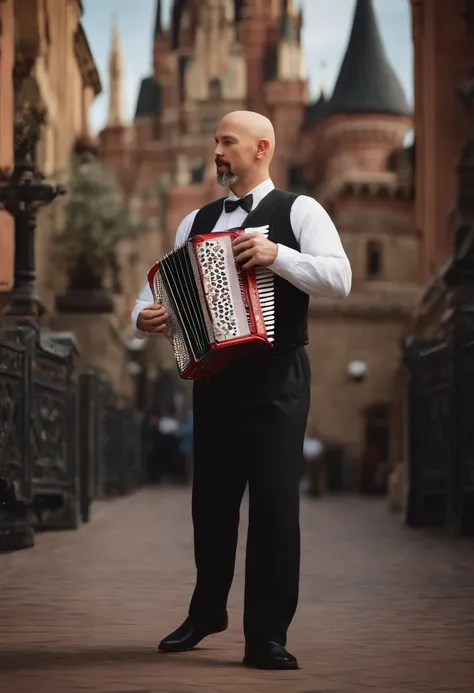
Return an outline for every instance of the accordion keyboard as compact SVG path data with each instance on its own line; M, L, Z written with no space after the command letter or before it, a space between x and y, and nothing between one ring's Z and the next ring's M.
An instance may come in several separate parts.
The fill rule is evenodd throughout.
M265 267L255 267L255 275L264 322L267 333L268 340L273 343L274 339L275 319L274 275L273 271ZM259 231L268 238L269 227L260 227L262 228L247 229L247 232L254 231Z

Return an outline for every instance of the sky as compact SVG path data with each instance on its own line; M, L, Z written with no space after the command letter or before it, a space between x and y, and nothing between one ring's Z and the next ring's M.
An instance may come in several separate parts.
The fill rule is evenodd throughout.
M124 110L128 120L133 118L140 80L151 72L153 30L156 0L84 0L84 13L83 22L102 81L103 91L96 100L90 114L91 127L96 131L105 126L108 104L108 60L113 22L117 21L121 36L124 65ZM329 94L333 88L348 40L356 0L296 0L295 4L304 10L303 44L312 97L318 97L322 83ZM413 101L412 47L410 5L409 0L374 0L374 5L387 54L401 81L409 102ZM168 25L171 0L164 0L165 21Z

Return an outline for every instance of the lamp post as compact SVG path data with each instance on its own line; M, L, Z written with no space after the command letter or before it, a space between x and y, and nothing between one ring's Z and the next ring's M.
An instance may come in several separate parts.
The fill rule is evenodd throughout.
M38 170L35 160L36 147L41 135L41 128L45 121L44 111L26 103L15 113L14 138L14 167L11 173L2 172L0 183L0 205L14 218L14 238L15 242L14 261L14 286L10 296L10 304L6 314L17 318L38 317L44 310L35 294L35 235L37 224L37 214L40 207L49 204L58 196L66 192L64 186L54 185L46 182L44 174Z
M14 165L12 171L0 170L0 206L11 215L14 221L14 285L9 297L9 308L2 314L12 318L19 323L25 321L34 322L44 311L35 293L35 235L37 223L37 214L40 207L51 203L57 196L65 193L65 187L47 183L44 174L38 170L36 163L36 148L41 136L41 128L46 121L44 110L32 104L33 99L24 99L21 106L16 105L14 127ZM0 472L0 549L26 548L33 545L33 522L31 514L31 504L18 498L15 487ZM32 60L16 62L13 77L13 83L16 100L31 71Z

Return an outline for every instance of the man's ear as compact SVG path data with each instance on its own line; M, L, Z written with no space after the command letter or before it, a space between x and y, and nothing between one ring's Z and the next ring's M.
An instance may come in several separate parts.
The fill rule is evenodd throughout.
M263 157L270 148L270 141L267 139L262 139L258 141L257 146L256 154L259 159Z

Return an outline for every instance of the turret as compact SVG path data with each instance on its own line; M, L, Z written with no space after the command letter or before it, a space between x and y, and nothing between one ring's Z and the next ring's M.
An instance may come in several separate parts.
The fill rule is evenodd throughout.
M112 34L112 44L109 59L109 107L108 112L107 127L113 127L124 125L123 109L123 64L121 50L119 31L116 23L114 23Z

